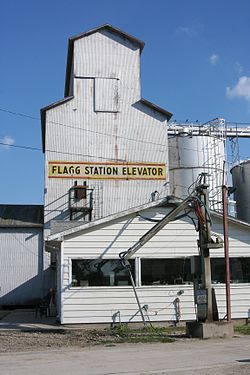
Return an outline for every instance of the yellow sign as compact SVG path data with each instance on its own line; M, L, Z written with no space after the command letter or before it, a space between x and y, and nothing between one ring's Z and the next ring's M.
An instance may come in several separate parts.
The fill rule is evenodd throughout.
M51 161L49 164L49 170L48 174L49 178L66 178L89 179L125 180L166 180L166 168L165 164L159 163L102 163L80 162L67 162Z

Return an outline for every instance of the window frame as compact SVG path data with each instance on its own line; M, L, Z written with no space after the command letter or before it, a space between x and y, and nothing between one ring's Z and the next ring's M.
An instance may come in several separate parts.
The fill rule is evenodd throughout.
M139 288L160 288L164 287L167 288L171 287L171 288L180 286L193 287L193 281L182 284L165 284L143 285L142 282L142 260L172 260L185 259L185 257L171 258L154 258L134 257L130 259L134 261L134 275L133 275L136 287ZM68 281L69 289L79 290L82 289L90 289L92 290L101 288L104 289L116 288L131 289L133 285L117 285L109 286L111 285L103 286L72 286L72 260L96 260L100 259L113 260L119 260L119 258L112 257L98 258L94 256L82 257L73 256L68 258L68 267L69 276ZM249 282L240 282L239 283L231 282L230 285L238 285L242 284L245 285L250 284L250 280ZM244 259L250 259L250 257L238 256L240 257L230 257L230 259L234 258L239 259L237 258ZM224 285L226 284L221 282L219 283L214 283L212 279L212 285L216 286L217 285ZM224 257L212 257L209 259L220 259L224 260ZM190 259L190 257L186 257L186 259ZM64 270L67 265L65 263Z
M107 260L120 260L120 258L109 257L101 258L94 257L88 256L90 257L72 257L68 258L69 264L69 289L78 289L76 290L83 289L96 289L103 288L101 289L108 288L116 288L114 289L121 288L132 288L132 285L107 285L105 286L101 285L89 286L91 285L85 286L73 286L72 283L72 276L73 266L72 261L75 260L102 260L100 259ZM130 260L134 261L134 273L133 277L135 282L136 278L137 271L136 266L136 260L137 259L133 258Z

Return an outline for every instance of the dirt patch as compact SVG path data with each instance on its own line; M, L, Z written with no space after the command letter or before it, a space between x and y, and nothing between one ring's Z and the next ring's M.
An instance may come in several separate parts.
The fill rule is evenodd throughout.
M109 330L61 330L52 332L44 331L39 332L27 331L12 331L0 331L0 353L13 352L39 350L51 348L55 349L67 347L83 347L95 345L105 345L112 346L119 343L132 342L136 343L137 342L173 342L175 339L168 334L156 333L157 334L138 332L120 332Z
M101 335L101 333L84 331L66 331L50 332L44 331L38 332L28 331L24 332L16 331L2 331L0 334L0 352L11 352L22 351L37 350L49 348L76 347L83 347L89 345L93 345L105 340L105 335Z

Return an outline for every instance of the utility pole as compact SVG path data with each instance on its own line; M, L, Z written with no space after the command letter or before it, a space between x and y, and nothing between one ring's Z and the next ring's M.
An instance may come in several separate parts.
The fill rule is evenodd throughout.
M207 174L202 172L201 180L201 184L196 188L199 198L201 202L200 208L199 227L199 243L198 241L200 251L201 263L202 289L206 290L207 294L207 310L206 319L209 323L213 321L213 304L212 293L211 274L210 253L209 249L212 247L211 240L211 224L209 216L208 207L208 194L207 190L209 186L207 183Z
M227 321L230 322L231 320L231 308L230 289L230 268L229 253L228 232L228 222L227 218L228 214L228 205L227 201L228 197L228 191L227 187L223 184L222 189L223 213L223 219L224 239L224 252L225 256L226 272L226 303Z

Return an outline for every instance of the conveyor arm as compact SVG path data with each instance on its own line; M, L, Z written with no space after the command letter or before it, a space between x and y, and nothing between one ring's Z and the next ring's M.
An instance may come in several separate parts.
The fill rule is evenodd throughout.
M119 254L119 255L122 260L126 260L130 258L132 256L144 245L153 237L164 227L170 222L174 220L178 214L189 206L192 201L193 201L194 197L193 198L192 196L187 198L175 208L169 212L166 216L157 223L147 232L131 247L126 251Z

